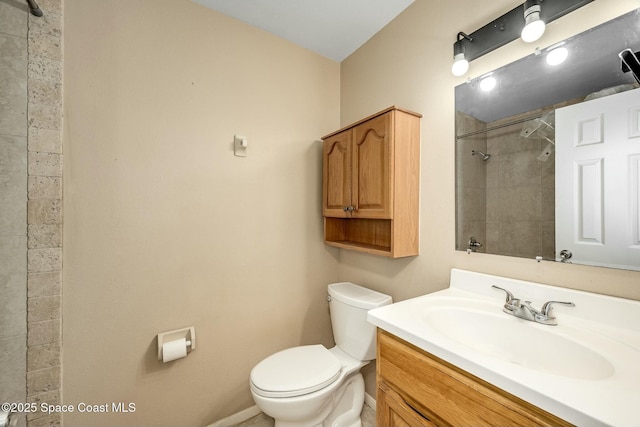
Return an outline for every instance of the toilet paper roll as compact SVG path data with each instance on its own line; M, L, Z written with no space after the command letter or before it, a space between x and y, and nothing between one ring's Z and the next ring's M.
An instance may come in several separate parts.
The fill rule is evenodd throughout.
M162 357L163 363L169 362L181 358L186 357L187 353L187 343L185 337L177 340L167 342L162 344Z

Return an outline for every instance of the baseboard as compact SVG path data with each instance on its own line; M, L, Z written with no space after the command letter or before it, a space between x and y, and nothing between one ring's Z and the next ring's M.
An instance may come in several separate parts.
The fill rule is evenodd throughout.
M251 407L231 415L231 416L225 418L217 421L211 424L206 427L228 427L237 424L241 423L251 418L260 414L261 410L255 405Z
M260 414L261 410L255 405L253 406L223 419L217 421L205 427L228 427L232 425L238 424L256 416ZM372 396L365 392L365 403L374 410L376 410L376 400Z
M365 403L375 411L376 409L376 401L374 397L365 392Z

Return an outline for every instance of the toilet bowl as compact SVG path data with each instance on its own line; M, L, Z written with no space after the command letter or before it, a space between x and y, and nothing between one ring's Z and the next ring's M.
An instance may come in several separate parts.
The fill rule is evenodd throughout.
M253 367L250 378L250 387L255 402L264 413L274 418L276 427L361 427L360 415L364 402L364 380L359 370L375 358L375 327L366 322L366 312L370 309L391 303L391 297L347 282L342 282L328 286L332 326L336 343L335 347L328 349L321 345L300 346L283 350L268 357Z

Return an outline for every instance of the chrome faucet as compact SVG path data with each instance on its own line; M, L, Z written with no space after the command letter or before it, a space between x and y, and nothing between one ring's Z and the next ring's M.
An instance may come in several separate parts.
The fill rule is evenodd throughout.
M542 308L538 310L531 306L531 301L527 301L521 302L521 300L515 297L509 290L493 285L492 288L506 292L506 300L503 309L504 312L513 316L545 325L558 325L557 320L551 313L553 304L560 304L575 307L574 302L549 301L543 304Z
M468 247L471 252L475 252L483 245L479 242L478 242L474 236L471 236L469 239L468 243Z

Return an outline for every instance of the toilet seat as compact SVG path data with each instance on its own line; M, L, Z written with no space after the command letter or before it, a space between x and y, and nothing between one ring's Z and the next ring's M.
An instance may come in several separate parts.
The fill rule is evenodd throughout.
M321 345L312 345L289 348L271 355L255 366L250 375L252 388L256 394L266 397L290 397L308 394L324 388L336 381L340 376L342 368L340 361L331 352Z

